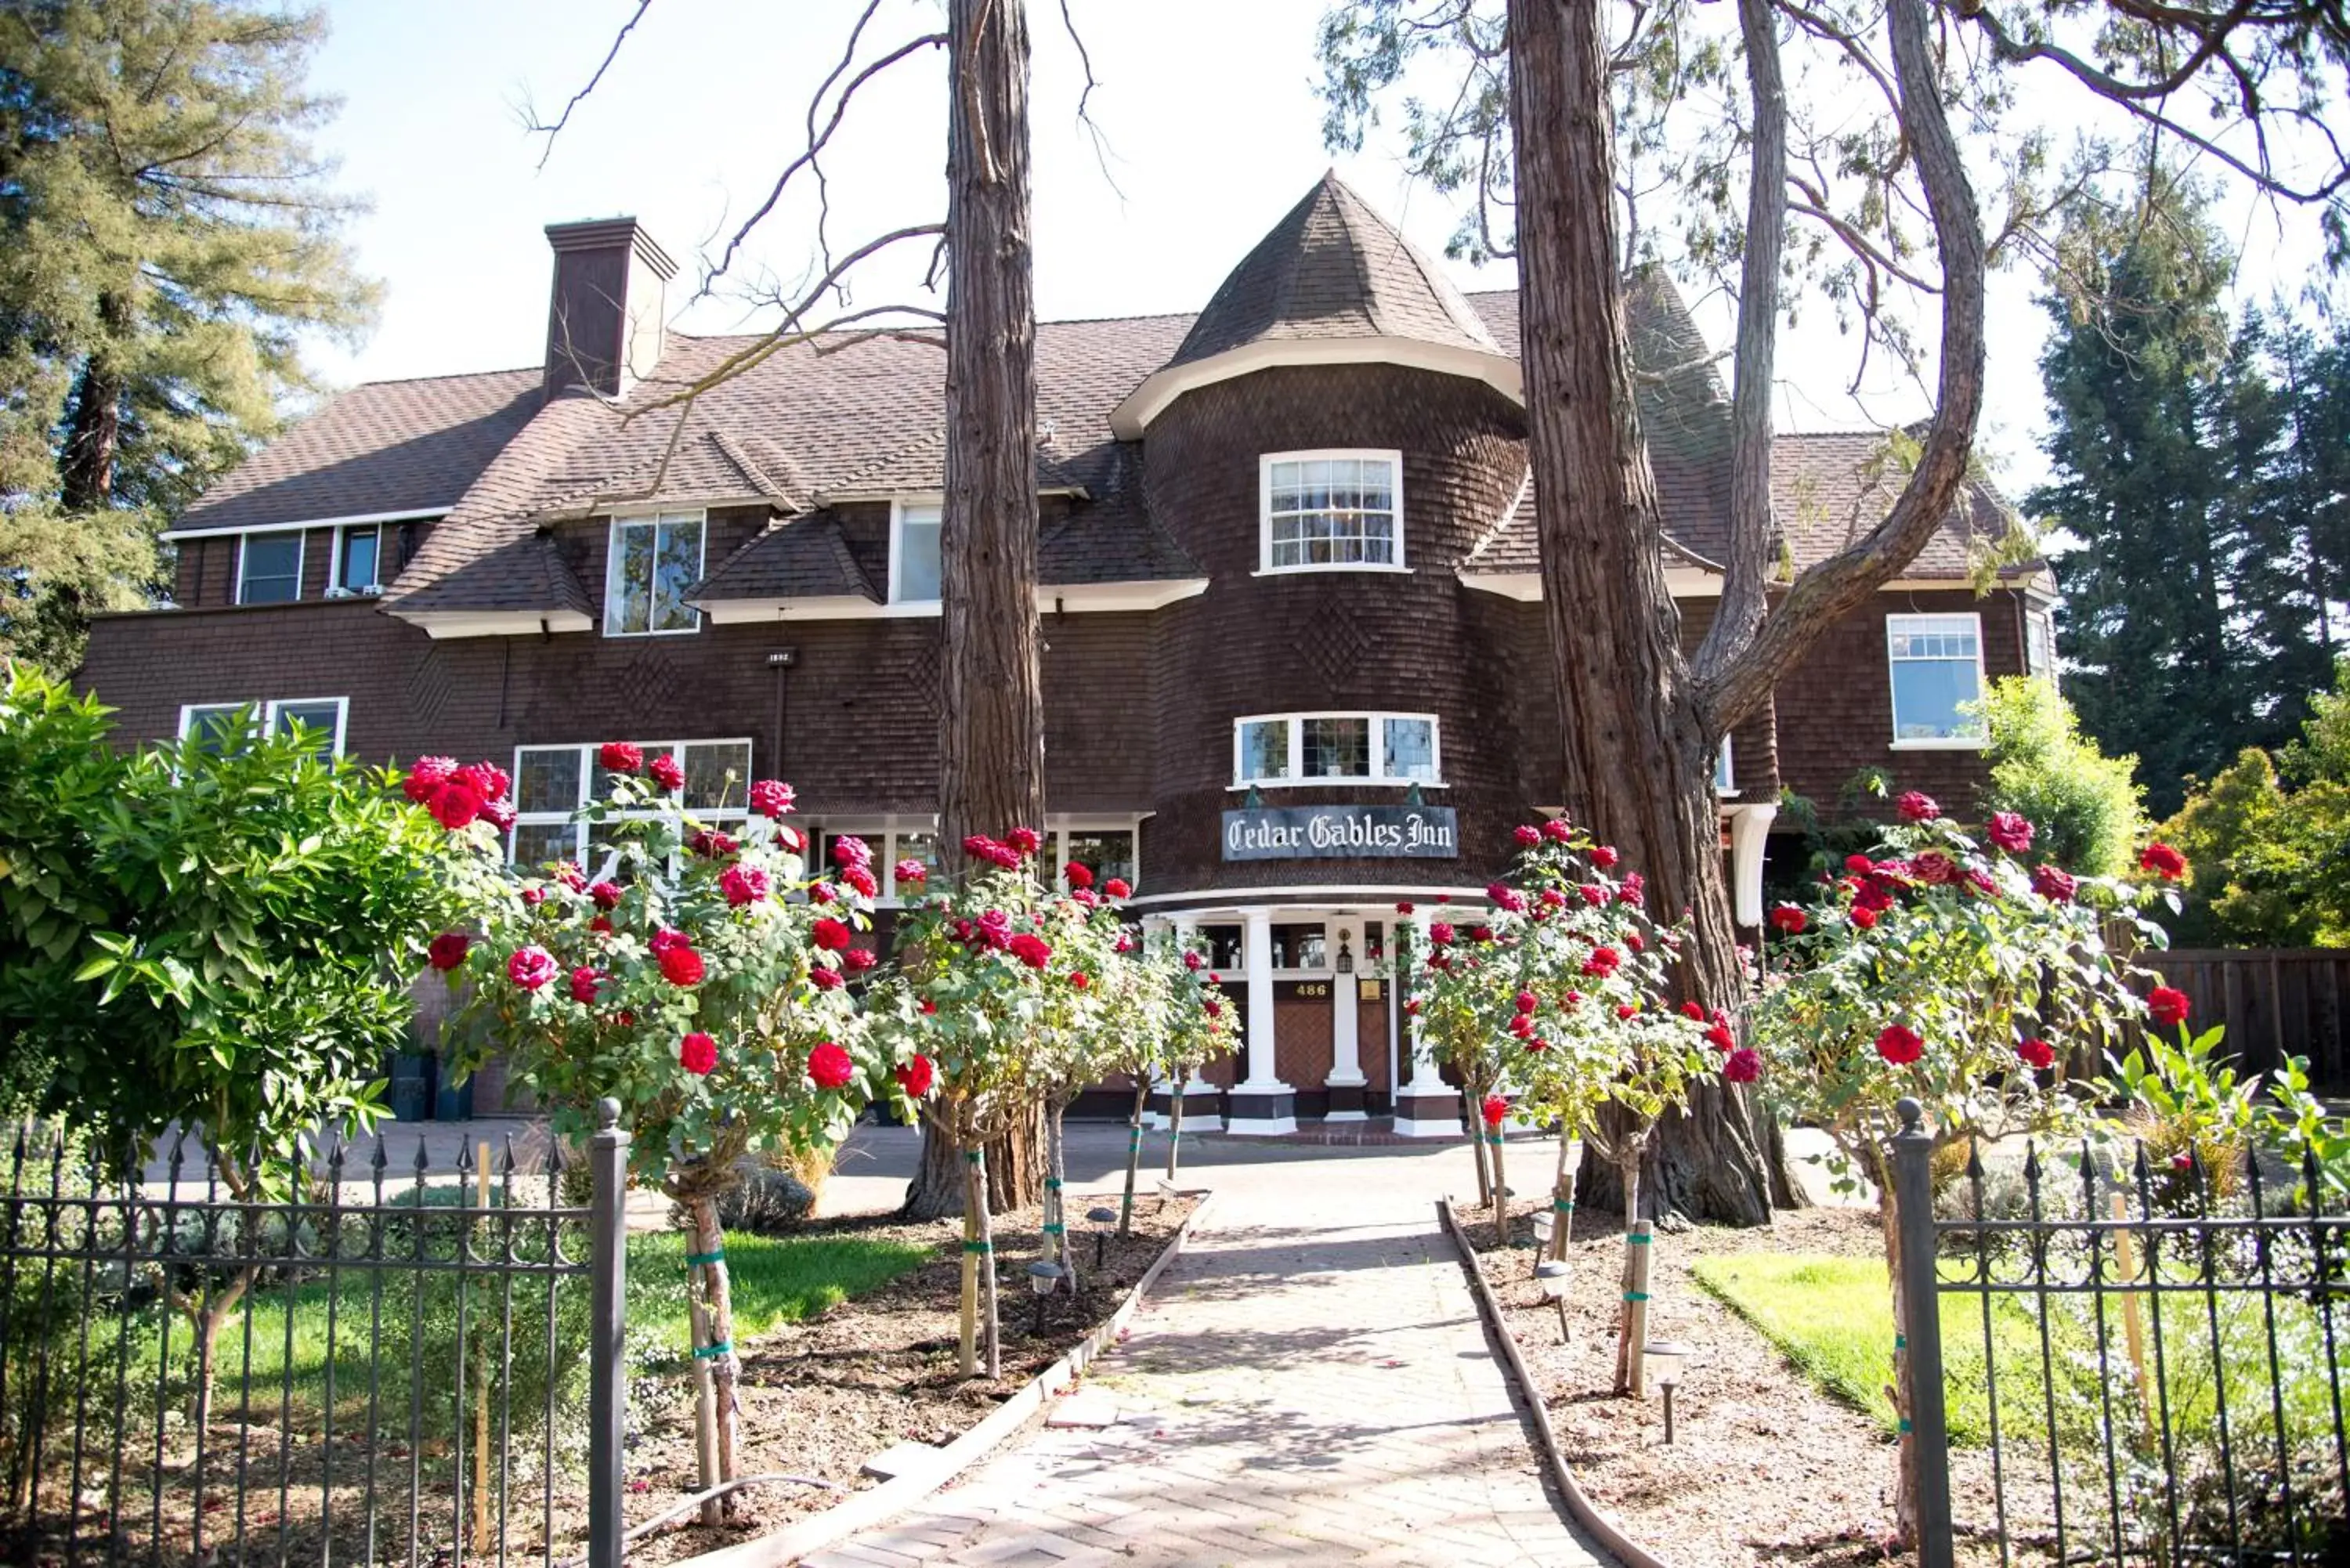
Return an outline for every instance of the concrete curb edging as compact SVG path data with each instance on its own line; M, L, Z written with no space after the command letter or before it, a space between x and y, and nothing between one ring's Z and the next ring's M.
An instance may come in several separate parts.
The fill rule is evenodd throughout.
M780 1568L905 1511L941 1489L1015 1435L1051 1397L1074 1383L1121 1333L1161 1274L1184 1250L1195 1227L1211 1205L1212 1190L1192 1189L1180 1194L1199 1199L1189 1216L1110 1317L985 1417L940 1449L937 1462L885 1481L770 1534L682 1560L678 1568Z
M1538 1386L1532 1377L1466 1235L1448 1199L1439 1199L1436 1203L1440 1225L1452 1239L1486 1326L1501 1346L1508 1369L1530 1412L1546 1464L1572 1516L1627 1568L1670 1568L1669 1564L1631 1542L1616 1521L1584 1493L1565 1458Z

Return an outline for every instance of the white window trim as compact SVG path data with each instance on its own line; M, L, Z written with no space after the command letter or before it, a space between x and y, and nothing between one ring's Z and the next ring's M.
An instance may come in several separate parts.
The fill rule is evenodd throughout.
M260 737L274 734L280 709L286 706L311 706L332 703L336 709L331 755L340 758L345 753L349 698L320 696L263 701L249 699L192 702L182 704L176 738L184 742L189 736L197 714L253 709L258 717Z
M1734 753L1731 735L1725 733L1722 737L1718 754L1714 785L1714 792L1718 798L1731 798L1740 794L1737 784Z
M825 839L847 836L863 839L873 853L879 895L872 900L876 909L901 909L907 902L896 886L895 866L904 857L898 848L899 837L909 835L938 836L937 817L895 814L874 816L812 819L813 825L801 824L808 837L806 855L810 876L831 877L837 868L823 858Z
M590 868L586 866L588 824L574 819L590 797L598 742L520 744L515 748L511 775L515 800L519 801L525 753L572 751L582 755L575 802L568 808L517 813L515 824L505 834L505 858L513 864L521 827L567 826L573 830L572 860L599 876L610 867ZM693 809L690 814L698 821L720 824L746 821L749 815L747 794L756 753L754 742L747 735L720 736L636 742L649 763L654 755L667 753L683 766L685 746L741 745L754 760L742 781L746 799L742 806ZM615 820L644 819L657 814L650 812L614 812Z
M621 600L618 591L621 557L618 536L624 527L694 520L699 529L696 578L707 574L707 509L690 508L613 514L608 526L606 582L601 621L604 637L627 639L697 635L702 628L702 612L689 601L684 605L694 618L688 627L630 632L615 628Z
M1254 576L1338 572L1410 573L1406 553L1406 511L1402 456L1399 449L1318 449L1260 454L1259 512L1260 563ZM1277 463L1336 459L1381 460L1391 465L1393 502L1394 560L1389 563L1309 563L1280 567L1274 565L1271 532L1271 467Z
M1047 846L1053 856L1050 873L1052 886L1062 886L1062 868L1068 864L1067 840L1071 834L1092 835L1124 832L1130 835L1132 869L1128 879L1133 888L1143 887L1143 869L1139 816L1055 817L1048 820ZM1097 894L1101 888L1097 880L1094 889Z
M1894 732L1888 747L1896 751L1981 751L1988 745L1988 735L1902 738L1899 733L1898 694L1892 676L1895 662L1935 662L1939 660L1896 660L1891 650L1897 625L1906 621L1970 619L1974 623L1974 659L1977 679L1977 701L1988 688L1981 613L1975 611L1912 611L1888 613L1886 618L1886 642L1888 711Z
M293 599L266 601L270 605L301 602L307 566L307 528L293 527L251 530L239 534L234 602L240 606L246 604L246 572L250 544L255 537L292 534L297 542L296 564L294 576L296 591Z
M338 525L334 531L328 592L332 595L371 597L381 590L384 542L383 526L380 524ZM347 540L352 534L372 534L376 540L376 580L367 584L349 584L343 581Z
M1443 779L1441 725L1440 715L1427 712L1347 710L1264 713L1238 716L1232 721L1232 782L1229 790L1333 786L1407 787L1416 784L1423 790L1448 788ZM1362 719L1371 722L1369 761L1375 771L1384 765L1384 726L1389 720L1425 721L1430 727L1430 765L1436 776L1432 779L1392 776L1378 772L1360 777L1303 776L1303 721L1318 719ZM1250 778L1245 772L1242 736L1246 725L1268 722L1286 722L1288 777Z
M905 617L942 614L943 581L942 541L943 496L918 493L891 499L886 598L889 611ZM941 598L901 602L899 586L899 568L902 551L902 529L907 507L937 507L941 513Z

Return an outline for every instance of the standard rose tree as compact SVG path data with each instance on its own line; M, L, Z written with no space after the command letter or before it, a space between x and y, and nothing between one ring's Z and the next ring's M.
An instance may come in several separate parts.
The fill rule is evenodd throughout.
M1208 968L1205 956L1195 949L1180 949L1170 945L1167 950L1179 971L1169 973L1170 1002L1163 1071L1170 1085L1170 1138L1166 1179L1173 1181L1179 1169L1183 1106L1189 1084L1211 1062L1231 1054L1239 1048L1237 1022L1222 993L1221 978Z
M787 784L763 779L748 786L749 821L733 831L699 821L680 801L683 774L665 753L647 762L634 745L614 742L598 753L609 790L581 813L595 864L505 868L501 836L463 809L476 789L431 758L411 772L409 788L451 831L470 836L478 851L478 913L470 929L449 931L432 945L432 965L470 986L456 1066L466 1072L493 1052L505 1055L512 1081L535 1090L559 1135L584 1137L597 1099L617 1097L631 1132L635 1174L671 1195L688 1231L695 1373L702 1418L715 1438L716 1481L736 1477L731 1293L717 1203L741 1179L745 1156L802 1154L837 1145L870 1099L921 1071L894 1057L864 1025L845 985L873 956L854 945L876 887L867 850L858 839L836 840L834 876L809 880Z
M1763 1095L1783 1122L1820 1126L1833 1140L1835 1180L1847 1190L1875 1183L1892 1284L1898 1365L1911 1303L1902 1300L1898 1220L1888 1159L1901 1098L1918 1099L1939 1144L2073 1126L2085 1115L2086 1096L2065 1072L2075 1051L2101 1052L2146 1011L2131 986L2144 978L2110 942L2116 926L2132 927L2147 946L2163 946L2164 932L2142 913L2149 888L2116 879L2074 876L2034 854L2033 825L2011 813L1993 815L1980 843L1943 816L1934 800L1915 792L1898 797L1899 818L1873 855L1853 854L1814 909L1774 921L1783 936L1753 1018ZM1915 1455L1905 1435L1898 1494L1898 1522L1906 1539L1915 1532ZM2147 865L2166 880L2184 872L2158 845ZM1895 1384L1907 1432L1906 1385L1898 1364Z
M1078 1093L1117 1070L1123 1057L1116 1041L1124 1021L1118 1016L1129 998L1137 938L1125 925L1116 907L1128 885L1114 877L1107 885L1119 892L1096 891L1090 868L1074 862L1062 869L1066 896L1043 895L1036 914L1036 934L1053 954L1035 1030L1030 1072L1045 1109L1046 1174L1041 1221L1045 1251L1060 1264L1073 1294L1076 1287L1076 1267L1066 1220L1063 1121L1066 1106Z

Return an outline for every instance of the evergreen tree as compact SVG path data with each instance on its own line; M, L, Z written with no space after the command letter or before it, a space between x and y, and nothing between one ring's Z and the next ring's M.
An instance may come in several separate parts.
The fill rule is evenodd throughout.
M2055 426L2046 449L2056 474L2027 504L2082 546L2060 560L2066 654L2077 671L2066 685L2085 732L2107 754L2137 753L2157 813L2176 811L2189 776L2208 776L2246 745L2273 745L2290 735L2326 667L2315 646L2316 607L2288 504L2273 481L2286 413L2264 370L2262 323L2251 316L2232 332L2221 300L2229 263L2199 191L2158 174L2134 211L2084 207L2063 236L2064 275L2075 285L2044 299L2054 327L2041 364Z
M337 234L353 203L333 192L307 138L334 106L302 87L308 61L325 29L319 14L266 9L240 0L16 0L0 6L0 504L15 514L38 507L47 532L85 535L0 557L0 636L20 644L27 621L44 624L44 653L78 655L80 613L140 595L154 570L152 551L113 549L122 524L101 514L135 510L152 530L273 430L287 400L310 389L298 355L305 331L356 332L367 320L374 297ZM55 580L45 561L118 560L109 587Z

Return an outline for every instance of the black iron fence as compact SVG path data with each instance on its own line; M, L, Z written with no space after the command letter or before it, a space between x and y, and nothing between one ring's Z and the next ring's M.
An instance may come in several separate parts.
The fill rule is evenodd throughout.
M1970 1562L2183 1565L2350 1563L2350 1461L2341 1372L2350 1350L2350 1214L2326 1211L2315 1168L2282 1173L2252 1158L2158 1158L2141 1145L2027 1149L2021 1162L1974 1156L1937 1196L1931 1137L1907 1101L1895 1152L1920 1537L1925 1568Z
M509 1144L432 1172L420 1137L411 1161L397 1162L380 1139L364 1158L338 1146L325 1160L282 1168L217 1158L184 1137L142 1176L112 1174L58 1130L21 1129L8 1153L0 1200L0 1562L184 1564L590 1563L601 1568L621 1560L626 1136L608 1101L603 1128L568 1168L558 1145L525 1168Z

